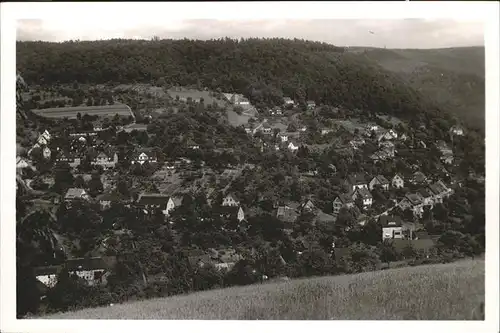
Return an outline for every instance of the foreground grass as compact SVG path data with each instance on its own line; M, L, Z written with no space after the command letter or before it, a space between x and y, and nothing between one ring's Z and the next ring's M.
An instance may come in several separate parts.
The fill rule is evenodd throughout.
M349 320L470 320L472 310L479 302L484 301L484 279L485 275L484 260L469 260L450 264L410 267L352 275L306 279L209 291L182 296L154 299L115 305L111 307L87 309L70 313L56 314L44 318L49 319L200 319L228 320L232 319L251 320L326 320L330 319Z

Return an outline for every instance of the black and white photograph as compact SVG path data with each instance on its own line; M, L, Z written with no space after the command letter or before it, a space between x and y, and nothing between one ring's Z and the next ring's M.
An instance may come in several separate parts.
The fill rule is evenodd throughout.
M142 320L171 328L175 320L188 320L175 327L185 330L193 320L204 328L220 332L214 321L258 321L261 326L231 326L233 330L266 329L265 321L295 321L285 327L298 329L303 321L322 323L322 329L336 330L340 321L374 321L374 330L415 330L421 322L434 321L426 330L499 332L498 319L498 157L498 3L374 3L294 2L82 3L2 3L1 226L2 332L88 332L81 320L102 331L110 331L101 319L141 321L117 321L122 329L146 330Z

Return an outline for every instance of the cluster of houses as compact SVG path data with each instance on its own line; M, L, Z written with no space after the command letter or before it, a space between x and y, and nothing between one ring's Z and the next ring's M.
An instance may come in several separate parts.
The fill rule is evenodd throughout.
M42 154L43 158L48 159L46 160L50 159L51 155L51 151L49 147L48 146L52 138L51 134L46 130L41 134L40 134L34 145L32 147L28 152L28 156L31 156L34 150L37 148L41 149Z
M383 191L388 191L391 186L396 189L404 187L404 180L402 176L397 173L390 181L382 175L375 176L368 182L363 174L354 174L349 177L347 181L349 188L348 193L342 194L336 197L333 202L333 214L336 218L342 208L351 209L355 207L354 202L360 197L362 204L362 208L366 209L372 206L373 202L373 197L371 192L377 187ZM436 203L442 203L444 198L446 198L453 194L453 190L445 185L441 180L432 183L428 183L424 175L420 172L416 172L410 181L414 184L421 184L422 186L418 191L406 194L393 208L398 207L403 211L411 210L416 218L421 218L425 207L433 208Z

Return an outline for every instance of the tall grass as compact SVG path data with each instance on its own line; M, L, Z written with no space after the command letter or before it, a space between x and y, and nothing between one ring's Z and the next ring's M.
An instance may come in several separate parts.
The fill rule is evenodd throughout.
M324 277L217 290L189 295L143 301L116 305L112 307L88 309L70 313L52 315L45 318L62 319L230 319L255 320L381 320L472 320L473 310L484 298L484 260L469 260L450 264L413 267L334 277Z

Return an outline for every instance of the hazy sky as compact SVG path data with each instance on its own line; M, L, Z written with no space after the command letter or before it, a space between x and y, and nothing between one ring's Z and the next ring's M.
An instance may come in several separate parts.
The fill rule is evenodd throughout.
M226 20L207 19L173 20L155 16L142 19L139 14L135 19L110 19L111 16L90 18L86 14L81 16L62 19L26 19L17 21L17 40L28 40L61 41L72 39L89 40L116 38L134 38L149 39L155 36L162 38L176 38L206 39L224 37L271 37L300 38L325 42L341 46L369 46L395 48L430 48L484 45L483 23L479 21L433 20L417 19L320 19L316 20L294 19Z

